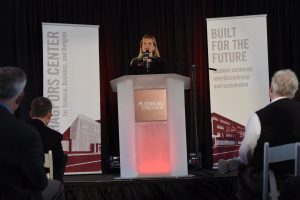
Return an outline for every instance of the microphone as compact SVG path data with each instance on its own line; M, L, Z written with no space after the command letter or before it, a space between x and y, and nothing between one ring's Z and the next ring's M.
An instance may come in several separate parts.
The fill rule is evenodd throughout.
M147 62L149 58L149 50L148 49L143 53L143 58L141 59L145 62Z
M150 63L148 62L149 56L149 50L148 49L144 52L143 57L143 59L142 59L145 64L146 70L148 73L150 70Z

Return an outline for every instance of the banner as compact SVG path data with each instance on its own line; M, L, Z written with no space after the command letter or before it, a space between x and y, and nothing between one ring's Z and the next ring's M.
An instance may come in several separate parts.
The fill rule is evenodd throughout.
M100 90L99 41L98 26L69 24L42 23L43 33L43 95L51 100L53 105L52 116L49 127L63 134L63 146L64 150L68 155L68 164L66 168L66 173L96 173L101 172L101 149L100 106Z
M269 103L269 98L268 94L269 82L266 19L266 15L256 15L252 16L247 16L207 19L208 54L209 60L209 67L217 69L216 71L210 71L209 75L210 83L211 115L213 147L213 160L215 165L219 159L227 159L240 156L238 152L245 130L245 126L251 114Z

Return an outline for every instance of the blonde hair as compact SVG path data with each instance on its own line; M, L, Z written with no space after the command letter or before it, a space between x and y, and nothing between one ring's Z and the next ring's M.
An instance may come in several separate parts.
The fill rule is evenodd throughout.
M153 43L153 44L155 47L155 49L153 53L153 56L158 57L160 57L159 51L157 47L157 43L155 38L154 36L149 34L145 34L142 38L140 42L139 56L138 54L137 58L141 58L143 56L142 47L142 46L144 39L151 39Z

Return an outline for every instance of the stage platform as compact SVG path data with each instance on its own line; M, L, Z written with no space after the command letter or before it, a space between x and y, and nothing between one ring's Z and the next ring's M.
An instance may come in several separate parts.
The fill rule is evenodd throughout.
M82 175L65 175L64 179L65 181L65 188L66 200L145 200L203 200L235 200L236 186L236 173L232 172L225 175L218 175L217 171L213 170L191 170L188 177L156 178L122 179L117 179L121 176L118 174L104 174Z

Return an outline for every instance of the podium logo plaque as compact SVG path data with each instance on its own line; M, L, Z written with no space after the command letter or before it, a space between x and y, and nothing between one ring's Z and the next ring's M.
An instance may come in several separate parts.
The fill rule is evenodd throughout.
M138 122L162 121L166 121L167 119L167 104L166 89L152 89L140 90L140 89L134 91L135 116L135 121Z

